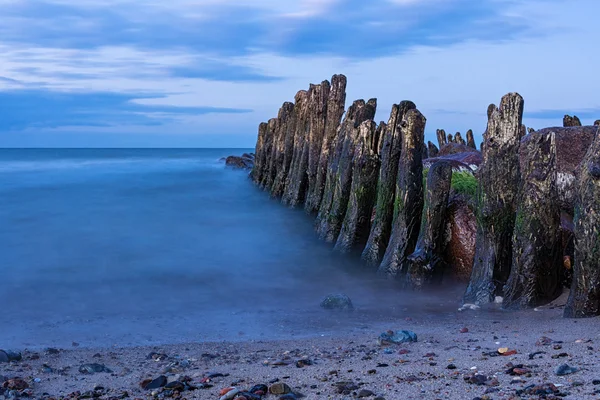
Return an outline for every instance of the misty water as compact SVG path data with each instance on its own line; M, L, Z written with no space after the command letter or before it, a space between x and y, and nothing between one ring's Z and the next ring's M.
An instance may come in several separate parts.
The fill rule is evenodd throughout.
M372 271L365 271L355 257L342 257L316 238L312 228L314 219L300 210L290 210L251 184L247 172L226 168L220 157L251 150L230 149L168 150L5 150L0 150L0 347L71 346L73 341L83 346L137 345L224 340L279 339L351 333L383 327L400 328L405 317L451 318L461 293L455 289L426 294L399 291L396 284L377 279ZM318 306L325 294L340 292L350 295L356 307L354 312L329 312Z

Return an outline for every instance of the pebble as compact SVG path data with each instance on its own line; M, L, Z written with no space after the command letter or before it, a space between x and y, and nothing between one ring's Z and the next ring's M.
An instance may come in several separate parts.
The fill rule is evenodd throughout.
M91 364L85 364L81 366L80 365L79 372L86 374L103 373L101 372L108 373L112 373L112 371L102 364L93 363Z
M141 383L141 387L146 390L158 389L159 388L164 387L167 383L168 381L166 376L162 375L152 380L146 380Z
M357 397L360 398L364 398L374 396L374 392L370 391L372 390L365 389L361 389L358 393Z
M561 365L557 367L555 371L556 375L561 376L568 375L574 373L578 371L578 368L572 367L567 364L561 364Z
M270 394L276 394L276 395L289 393L292 391L290 387L290 386L285 383L281 382L273 384L269 389Z
M238 394L242 391L238 390L240 389L234 388L233 389L229 391L220 397L220 400L231 400L235 398L237 394Z

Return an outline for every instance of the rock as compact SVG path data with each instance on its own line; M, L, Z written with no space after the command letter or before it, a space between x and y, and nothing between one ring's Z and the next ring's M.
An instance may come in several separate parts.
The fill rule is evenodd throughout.
M343 294L331 294L326 297L320 304L321 307L327 309L350 310L354 309L351 299L347 295Z
M563 118L563 127L571 127L582 126L581 123L581 122L577 116L573 116L565 115Z
M386 126L381 139L382 145L381 152L381 165L379 173L375 214L367 242L361 257L369 267L374 268L378 267L384 255L391 235L394 212L394 203L399 160L402 146L401 125L405 115L410 110L416 108L415 104L409 101L403 101L398 105L393 105L389 120Z
M578 172L577 189L577 200L575 206L575 257L573 269L573 281L570 293L564 312L564 316L574 318L600 316L600 260L600 248L598 240L600 236L600 133L596 135L584 159Z
M410 286L416 289L421 289L425 284L433 281L440 282L445 268L443 256L446 213L452 177L452 167L448 162L440 161L431 167L428 174L426 186L425 203L420 232L415 251L408 258L408 279Z
M451 268L450 272L453 278L460 282L468 282L471 275L475 251L475 244L477 228L477 222L471 199L464 195L453 195L449 201L446 213L447 218L444 259L447 264Z
M580 369L573 367L572 367L567 364L562 364L556 368L555 373L556 375L561 376L572 374L578 371Z
M475 149L476 149L476 145L474 139L473 132L470 128L466 133L467 142L467 146L472 148Z
M22 356L20 352L18 352L7 350L0 350L0 363L7 363L13 361L20 361L22 360Z
M412 342L417 342L417 335L413 332L408 330L404 330L394 331L390 330L385 332L381 333L378 339L378 344L383 345L398 344Z
M254 386L248 391L251 393L256 394L262 396L267 394L268 392L268 386L263 384L259 384Z
M79 367L79 372L82 373L86 374L103 373L112 373L112 371L105 366L101 364L96 363L93 363L89 364L85 364Z
M366 103L362 100L355 101L349 109L339 131L335 152L328 174L322 203L317 217L316 226L320 238L330 243L334 243L338 238L346 212L350 195L352 180L352 163L354 154L359 138L359 127L362 122L373 119L376 111L377 99L371 99Z
M10 390L12 390L21 391L26 389L29 388L29 384L24 380L22 378L16 377L15 378L9 379L3 382L1 387Z
M440 149L442 148L448 143L445 131L442 129L436 129L436 134L438 142L438 145Z
M278 198L283 195L293 156L295 128L295 121L294 104L290 102L285 102L280 109L278 114L277 137L274 148L274 152L272 156L273 171L275 175L270 189L271 197Z
M252 169L254 164L254 156L246 154L242 156L228 156L225 161L226 165L238 169Z
M376 394L372 391L367 389L362 389L358 392L357 397L360 398L365 398L374 396Z
M321 147L316 171L314 189L309 194L306 203L305 209L310 212L316 211L320 208L326 183L327 174L329 162L336 143L336 138L341 120L345 110L346 90L347 80L344 75L334 75L331 80L331 84L327 104L327 110L324 134Z
M220 400L233 400L241 391L240 389L236 388L229 388L231 389L221 395Z
M521 178L513 240L512 264L509 277L504 289L503 309L516 309L531 308L548 303L557 298L562 292L561 278L563 260L560 227L560 209L556 189L556 143L554 134L534 133L524 138L520 143Z
M274 384L269 387L269 393L277 395L290 393L292 391L290 387L290 386L285 383L281 382L279 382Z
M488 106L489 119L483 148L484 162L478 172L479 191L478 206L478 225L474 263L469 284L463 299L463 303L486 303L493 302L496 295L501 295L502 289L508 277L512 262L512 235L514 227L516 211L516 197L520 175L518 159L518 151L522 134L523 98L517 93L509 93L503 97L499 108Z
M352 162L352 179L349 199L340 233L334 248L337 252L347 253L365 244L369 236L372 211L376 201L378 176L380 171L379 146L377 139L375 122L369 120L362 123L358 128L359 136Z
M395 197L393 226L390 240L378 272L391 278L406 275L407 257L413 253L419 234L423 204L423 180L422 149L424 145L424 132L426 121L425 117L415 108L406 113L401 123L402 150L399 163Z
M428 157L426 158L431 158L436 157L438 156L439 150L436 146L435 144L430 141L428 141L427 143L428 153Z
M438 157L447 156L455 154L470 153L479 153L479 151L475 149L464 144L454 143L452 142L440 148L439 152Z
M140 383L140 385L142 389L147 390L158 389L167 385L168 380L166 376L162 375L152 380L151 379L145 380Z

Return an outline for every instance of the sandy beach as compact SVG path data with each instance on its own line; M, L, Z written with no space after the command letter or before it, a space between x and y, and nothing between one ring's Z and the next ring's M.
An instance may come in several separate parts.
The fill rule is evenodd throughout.
M220 399L227 388L234 388L230 393L247 391L258 385L270 386L272 391L291 393L265 394L265 399L349 399L353 398L392 399L518 399L541 398L592 399L600 397L600 370L598 366L598 319L563 319L561 306L534 311L506 313L495 309L456 312L453 319L422 319L417 315L383 325L364 326L363 332L273 341L232 341L141 347L85 348L75 343L68 349L22 349L22 360L0 364L0 380L4 381L0 399L20 395L43 399L78 398L157 398ZM387 329L410 330L419 336L416 343L382 344L376 339ZM235 395L228 398L251 399L251 395Z

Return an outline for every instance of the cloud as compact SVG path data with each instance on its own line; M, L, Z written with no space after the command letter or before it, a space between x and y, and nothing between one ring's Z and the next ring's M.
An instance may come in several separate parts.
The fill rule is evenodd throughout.
M452 131L471 129L480 133L485 129L485 109L508 91L519 91L525 98L526 124L559 124L564 110L587 110L591 114L600 107L596 94L600 89L596 69L600 56L594 50L599 38L594 19L600 8L594 0L582 0L576 8L567 0L481 0L371 0L306 0L291 2L276 0L91 0L76 2L64 0L0 0L0 54L0 99L16 101L15 93L22 92L21 104L43 104L56 94L56 119L33 111L12 119L12 126L30 129L71 130L73 126L90 127L84 131L114 132L125 125L127 132L169 132L208 135L218 131L229 136L244 132L252 142L259 122L275 115L282 102L292 100L296 91L341 72L349 76L348 99L379 97L377 119L386 120L392 103L407 99L415 101L427 118L429 136L437 127ZM97 94L105 100L93 100Z
M251 112L253 110L209 107L181 107L146 105L142 105L136 102L141 96L136 97L129 95L99 92L95 93L63 93L35 90L26 91L6 91L0 92L0 107L3 111L0 126L0 131L14 131L26 129L82 126L91 127L123 127L131 125L161 125L176 120L181 116L189 114L198 115L215 113L220 114L234 114Z

